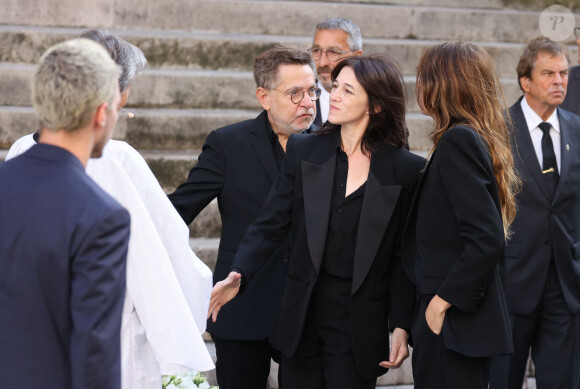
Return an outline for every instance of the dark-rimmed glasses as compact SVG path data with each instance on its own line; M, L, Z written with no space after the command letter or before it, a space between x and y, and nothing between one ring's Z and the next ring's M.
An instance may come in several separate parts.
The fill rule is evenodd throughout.
M323 53L326 53L326 56L328 60L332 61L336 61L341 58L342 55L346 53L353 52L350 50L342 51L335 49L331 49L323 50L319 48L315 47L311 47L308 51L315 60L319 60L322 56Z
M306 90L298 89L294 89L288 92L284 92L277 89L275 90L280 92L289 96L291 100L294 104L299 104L304 97L305 93L307 93L311 101L316 101L320 97L321 93L321 89L314 87Z

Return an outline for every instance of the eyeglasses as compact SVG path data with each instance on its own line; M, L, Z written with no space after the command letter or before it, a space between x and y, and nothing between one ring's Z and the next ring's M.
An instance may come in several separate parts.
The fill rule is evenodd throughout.
M303 100L305 93L307 93L311 101L316 101L320 97L321 93L321 89L314 87L307 90L295 89L287 93L281 91L275 88L275 90L290 96L291 101L295 104L299 104Z
M328 60L332 61L336 61L341 58L342 55L349 52L352 52L352 50L340 51L341 50L331 49L323 50L319 48L313 47L309 49L308 50L312 56L315 60L319 60L322 56L323 53L326 53L326 56Z
M574 33L577 40L578 39L580 38L580 27L575 27L574 29Z

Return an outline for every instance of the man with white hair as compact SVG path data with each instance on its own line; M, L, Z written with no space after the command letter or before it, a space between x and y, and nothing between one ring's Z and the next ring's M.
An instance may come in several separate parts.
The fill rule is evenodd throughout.
M42 57L33 82L33 106L42 127L38 143L21 155L0 165L0 320L0 377L19 386L32 388L87 389L120 389L120 328L125 289L125 272L130 220L128 212L86 175L84 168L91 157L99 157L112 134L118 118L117 108L121 99L118 82L120 69L100 44L84 39L77 39L58 44L47 51Z
M327 121L330 103L329 99L332 86L331 73L338 62L344 58L355 55L359 56L363 54L362 47L362 38L360 30L358 26L350 20L345 18L336 17L334 18L329 18L317 24L315 30L312 47L308 50L314 59L318 78L318 86L321 90L321 97L316 101L317 113L314 123L318 126Z

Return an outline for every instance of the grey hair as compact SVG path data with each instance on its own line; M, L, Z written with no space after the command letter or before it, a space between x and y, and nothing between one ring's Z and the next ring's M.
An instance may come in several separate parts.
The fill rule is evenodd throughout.
M117 36L109 34L107 30L98 29L100 30L88 30L82 33L81 37L89 39L99 43L107 50L113 59L122 69L122 73L119 79L119 87L122 94L128 88L138 72L146 66L147 61L143 53L139 48Z
M284 64L291 65L308 65L316 75L315 65L313 59L309 53L294 47L281 45L278 45L266 51L259 54L254 61L254 76L257 87L267 88L274 88L277 81L279 66Z
M355 23L348 19L339 17L335 17L333 18L329 18L317 24L315 31L324 30L341 30L347 33L348 37L347 40L350 50L355 51L362 50L362 37L360 29Z
M42 56L34 77L32 88L32 97L34 109L42 127L52 131L61 130L71 132L83 127L89 123L97 108L104 103L109 103L108 109L118 109L111 106L118 89L118 80L121 70L101 45L86 39L74 39L53 46Z

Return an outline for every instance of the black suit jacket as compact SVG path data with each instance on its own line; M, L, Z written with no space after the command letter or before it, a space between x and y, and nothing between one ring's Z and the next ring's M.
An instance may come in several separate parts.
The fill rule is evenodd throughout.
M409 277L413 279L420 294L429 295L436 294L453 305L446 313L442 331L445 347L467 356L482 357L513 352L508 312L498 273L498 264L504 253L504 236L499 197L488 148L471 128L456 127L449 130L443 135L424 172L415 195L403 239L403 265Z
M521 108L521 99L510 108L509 113L514 125L514 152L515 164L523 183L522 191L517 195L517 214L513 226L514 235L507 245L505 259L501 264L501 271L510 313L521 314L530 313L539 303L547 276L552 246L554 257L564 296L570 310L575 314L580 313L580 117L559 108L557 110L560 125L561 147L561 163L559 183L553 198L550 198L545 188L540 165L533 146L527 124Z
M0 376L8 382L16 382L27 388L92 389L121 389L120 329L125 290L126 259L129 236L129 214L123 207L107 194L86 174L80 161L69 152L61 148L39 143L23 154L0 165Z
M222 224L222 230L217 261L213 276L214 283L227 277L231 269L234 256L240 242L248 227L256 218L268 194L273 183L279 174L272 147L272 142L267 125L267 114L264 110L256 119L244 121L215 130L208 135L197 164L190 172L187 181L168 197L188 225L210 201L217 197ZM268 337L273 326L283 288L287 270L289 242L287 238L280 241L275 250L271 253L269 262L256 276L256 281L248 287L246 293L221 309L218 322L208 321L207 331L216 336L227 339L242 340L262 340Z
M288 141L287 154L281 174L274 186L256 222L250 227L239 248L234 265L243 271L250 287L261 266L266 266L271 253L290 231L292 245L289 269L277 324L270 341L277 348L289 357L294 353L302 333L311 296L321 265L328 227L337 150L340 144L340 135L338 131L330 135L292 135ZM424 160L404 150L385 145L377 152L372 154L370 170L363 201L355 253L351 300L353 348L359 372L370 379L387 371L377 364L389 357L389 328L400 327L409 330L414 298L414 288L401 270L399 253L401 228L420 170L424 165Z
M571 68L568 82L566 98L560 107L577 115L580 115L580 66L576 66Z

